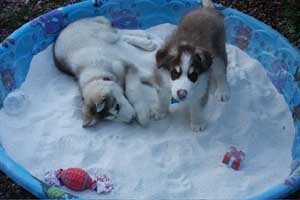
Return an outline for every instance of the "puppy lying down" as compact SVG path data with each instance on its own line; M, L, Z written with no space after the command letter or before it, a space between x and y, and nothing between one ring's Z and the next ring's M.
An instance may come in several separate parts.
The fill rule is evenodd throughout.
M99 119L106 119L124 122L131 122L135 117L141 125L147 124L150 118L159 118L159 112L156 111L155 105L147 104L146 102L147 95L143 89L150 86L143 83L151 79L151 74L142 71L134 65L136 56L128 52L126 48L129 44L137 48L141 51L154 51L157 47L151 40L149 35L142 31L132 30L121 30L113 28L108 20L103 17L95 17L91 18L86 18L75 22L66 27L60 34L55 43L54 50L54 57L58 68L62 71L75 77L78 81L83 101L83 106L82 110L83 116L83 127L93 126ZM144 68L153 67L145 65Z

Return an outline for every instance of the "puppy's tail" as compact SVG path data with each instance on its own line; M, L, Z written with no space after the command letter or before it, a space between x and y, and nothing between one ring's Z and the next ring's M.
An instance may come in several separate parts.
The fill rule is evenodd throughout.
M213 2L210 0L202 0L202 4L204 8L207 7L214 8Z

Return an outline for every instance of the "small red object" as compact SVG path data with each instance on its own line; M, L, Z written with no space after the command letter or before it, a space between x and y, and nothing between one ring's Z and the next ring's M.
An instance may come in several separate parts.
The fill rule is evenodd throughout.
M111 180L107 175L103 174L97 174L99 175L94 174L94 180L85 170L78 168L69 168L67 169L61 169L49 171L45 174L45 182L50 185L61 186L65 186L70 189L76 191L82 191L88 189L90 189L98 193L105 193L110 192L113 188L113 186Z
M231 146L230 149L230 151L225 154L222 162L228 166L229 167L235 169L233 170L238 170L241 164L241 161L244 160L246 154L242 151L238 151L235 147Z
M57 176L59 180L60 180L62 184L71 189L77 191L81 191L87 189L88 189L92 186L93 182L91 177L89 176L87 172L79 168L70 168L65 170L61 169L60 168Z

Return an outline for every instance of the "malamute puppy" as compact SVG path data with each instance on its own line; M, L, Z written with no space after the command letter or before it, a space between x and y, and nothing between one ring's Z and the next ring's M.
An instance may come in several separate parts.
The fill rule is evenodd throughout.
M156 55L156 60L160 82L161 94L171 94L173 98L182 101L188 100L190 109L190 125L193 131L200 131L205 129L207 124L206 119L203 112L208 100L208 96L210 88L209 84L212 80L216 81L216 87L215 96L218 101L226 101L230 98L230 93L226 77L227 57L225 46L225 34L224 17L220 12L213 8L213 3L209 0L203 0L203 8L196 9L183 16L178 27L166 42L163 48L158 51ZM163 95L166 97L164 101L170 101L168 95ZM170 84L169 86L163 85L167 83Z
M73 76L78 80L83 100L83 127L92 126L100 119L107 119L125 122L130 122L136 116L139 123L143 125L148 122L149 114L145 104L143 102L145 97L140 90L142 87L142 79L137 72L137 68L128 60L127 52L124 43L128 43L136 47L146 51L153 51L156 47L143 31L130 31L114 29L106 18L102 17L95 17L93 18L88 18L76 21L65 28L60 34L55 43L54 50L54 55L57 66L60 70Z

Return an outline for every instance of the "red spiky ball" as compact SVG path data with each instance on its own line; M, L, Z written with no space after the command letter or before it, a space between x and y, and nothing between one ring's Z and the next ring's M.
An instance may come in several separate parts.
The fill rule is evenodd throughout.
M60 181L62 184L71 189L76 191L80 191L91 188L93 181L92 179L87 172L79 168L69 168L65 170L61 169L60 169L57 175L57 177Z

